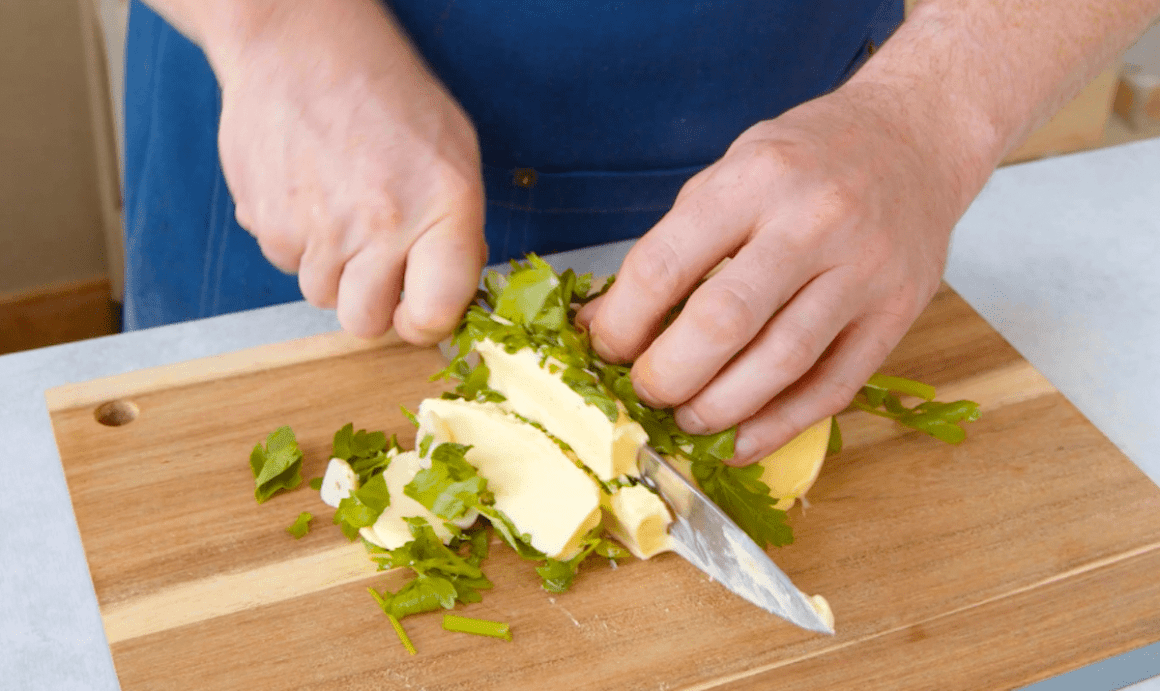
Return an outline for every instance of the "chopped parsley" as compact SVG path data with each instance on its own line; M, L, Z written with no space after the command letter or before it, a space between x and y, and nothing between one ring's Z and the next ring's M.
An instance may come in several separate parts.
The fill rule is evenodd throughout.
M400 450L397 440L393 435L389 440L383 431L369 432L361 429L355 432L352 423L348 423L334 435L332 446L332 456L347 461L359 478L360 485L367 482L374 474L382 472L389 463L392 456Z
M306 535L309 531L309 525L314 516L309 512L302 512L292 524L286 528L286 531L296 539L300 539Z
M396 592L375 593L384 612L399 619L417 613L454 608L456 601L467 604L482 600L479 590L490 589L492 584L479 568L488 551L487 532L483 529L465 532L453 538L450 545L444 545L425 518L406 518L413 539L402 546L392 550L381 550L371 554L381 570L408 566L417 576Z
M430 467L419 471L404 489L404 493L444 520L454 520L463 516L470 509L483 504L493 503L494 499L487 490L487 480L478 474L476 468L465 460L465 454L472 447L451 443L444 443L437 446L432 453Z
M341 500L333 518L334 524L338 525L349 540L353 541L361 528L373 525L390 503L390 496L384 475L380 472L371 477L347 497Z
M250 464L255 481L254 495L258 503L263 503L279 491L294 489L302 482L301 469L303 454L290 427L283 426L271 433L267 438L265 447L260 443L255 446L251 453Z
M581 563L592 554L596 553L611 559L624 558L628 556L628 551L602 536L603 528L598 526L582 540L580 552L569 560L546 559L543 565L536 568L537 573L541 576L543 589L552 593L562 593L570 589Z

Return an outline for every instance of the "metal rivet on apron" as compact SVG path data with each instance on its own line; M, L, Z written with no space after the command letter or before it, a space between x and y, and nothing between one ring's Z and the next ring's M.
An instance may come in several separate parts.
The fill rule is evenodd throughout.
M874 42L871 40L867 42L868 56L873 55L877 49Z
M531 188L535 186L537 179L537 174L535 170L531 168L518 168L513 173L513 184L518 187L525 188Z

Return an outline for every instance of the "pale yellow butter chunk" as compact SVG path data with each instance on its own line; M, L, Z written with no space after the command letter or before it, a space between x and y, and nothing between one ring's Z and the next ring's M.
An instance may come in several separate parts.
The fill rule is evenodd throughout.
M581 538L600 523L599 491L595 483L542 431L512 416L497 404L443 399L427 399L421 403L418 414L420 425L418 440L429 434L433 437L432 450L440 443L451 442L472 446L464 458L488 481L488 488L495 496L495 508L505 514L521 533L530 534L532 546L552 558L567 559L578 553Z
M775 507L786 511L812 487L819 474L826 456L833 417L827 417L808 428L781 448L759 461L764 470L760 480L770 487L772 497L779 499Z
M420 469L419 457L417 451L408 451L399 454L393 458L383 473L390 497L390 503L372 526L360 529L360 534L370 542L386 549L395 549L412 540L409 526L404 519L408 517L421 517L428 521L439 539L445 543L449 542L452 536L442 519L431 512L421 504L405 494L403 489ZM477 515L473 510L466 525L473 521ZM456 523L464 523L462 519Z
M674 549L667 531L672 519L667 506L661 498L643 486L637 485L622 488L611 495L604 498L606 514L606 526L610 534L639 559L647 559L659 553Z
M507 398L502 406L542 426L552 435L572 448L580 461L605 482L623 475L637 476L636 461L637 450L648 440L646 431L628 416L622 404L618 400L619 419L614 423L597 407L588 403L562 380L562 374L566 366L550 357L541 368L541 356L529 347L510 354L499 344L485 339L478 342L475 347L490 371L488 386Z
M834 628L835 620L833 612L827 600L821 595L814 595L809 597L810 604L832 631Z

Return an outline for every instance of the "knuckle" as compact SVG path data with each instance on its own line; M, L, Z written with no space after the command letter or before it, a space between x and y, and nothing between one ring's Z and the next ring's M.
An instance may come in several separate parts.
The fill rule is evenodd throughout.
M300 268L298 279L300 289L307 302L317 307L328 309L334 307L337 295L337 287L334 281L330 279L331 272L328 267L316 267L304 264Z
M795 325L783 324L779 329L779 335L773 350L774 356L773 366L774 370L787 375L798 375L809 369L816 361L819 355L818 340L817 336L807 329Z
M447 165L440 176L440 184L444 195L455 204L470 203L482 204L485 196L483 186L482 179L478 174L474 174L464 170L457 166Z
M431 308L412 308L407 309L406 318L407 326L413 331L423 334L441 334L445 331L449 331L456 321L456 314L449 309Z
M860 187L849 180L839 177L831 177L822 182L816 183L818 187L813 197L814 219L818 226L829 228L845 224L860 217L864 203L864 196Z
M792 174L799 167L796 163L792 148L784 142L774 139L757 139L744 145L738 153L748 174L765 181L780 179Z
M373 233L386 231L390 232L400 228L404 220L404 214L402 206L392 193L386 190L382 190L364 203L361 209L362 221L361 226Z
M235 220L239 227L252 235L256 234L255 233L254 215L247 205L240 202L235 204L234 214Z
M687 308L697 331L711 341L736 347L747 343L761 326L759 315L755 312L750 292L730 283L722 283L715 286L708 284L694 294L691 305Z
M670 407L675 406L683 402L685 398L675 384L674 377L665 376L654 371L650 358L646 357L638 360L631 370L631 375L634 388L644 401L654 407Z
M301 252L279 234L271 233L265 233L258 236L258 244L264 256L277 268L284 273L292 274L298 271L301 259Z
M853 215L861 206L863 202L863 192L858 186L847 179L840 177L835 177L829 179L823 186L821 197L823 204L836 214L843 218Z
M649 243L634 254L631 262L627 262L621 273L628 273L631 285L650 294L664 297L673 296L683 287L683 276L678 252L668 240L658 240Z

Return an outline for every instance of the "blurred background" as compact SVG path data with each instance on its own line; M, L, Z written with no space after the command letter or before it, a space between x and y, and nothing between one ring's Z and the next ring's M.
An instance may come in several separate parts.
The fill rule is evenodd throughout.
M0 354L119 332L122 267L120 171L121 104L125 32L128 0L1 0L0 9ZM1099 76L1069 105L1008 158L1006 164L1160 136L1160 26L1155 26L1114 65Z

